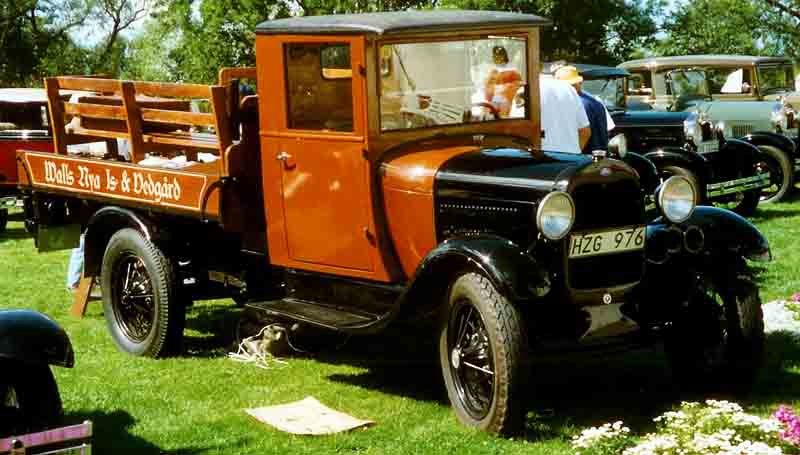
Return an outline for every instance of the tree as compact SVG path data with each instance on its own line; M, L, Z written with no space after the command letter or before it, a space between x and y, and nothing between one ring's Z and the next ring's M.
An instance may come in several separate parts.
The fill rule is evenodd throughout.
M792 56L796 59L800 59L800 0L761 0L765 6L764 22L770 25L768 26L779 53Z

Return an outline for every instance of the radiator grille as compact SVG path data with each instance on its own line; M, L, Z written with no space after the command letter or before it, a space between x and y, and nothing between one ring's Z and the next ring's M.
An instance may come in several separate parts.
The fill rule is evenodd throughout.
M754 131L754 124L731 124L732 133L732 137L739 138L748 135Z

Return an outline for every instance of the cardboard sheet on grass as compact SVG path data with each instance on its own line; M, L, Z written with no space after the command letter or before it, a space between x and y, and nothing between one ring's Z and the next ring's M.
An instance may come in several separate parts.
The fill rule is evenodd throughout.
M327 407L311 396L299 401L286 404L244 410L261 422L272 426L284 432L301 435L321 435L338 433L375 424L368 420L361 420Z

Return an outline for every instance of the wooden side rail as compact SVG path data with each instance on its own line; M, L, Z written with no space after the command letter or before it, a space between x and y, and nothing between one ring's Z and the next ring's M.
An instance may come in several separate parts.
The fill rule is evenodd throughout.
M176 153L182 150L189 158L196 159L196 151L206 151L218 156L220 175L227 175L226 152L233 142L231 114L228 108L228 97L225 87L215 85L183 84L152 82L141 82L79 77L55 77L45 79L56 151L61 154L67 154L67 145L100 140L124 139L130 142L132 161L139 162L145 158L145 153ZM211 113L190 112L190 101L199 100L208 100ZM60 95L60 90L73 90L87 92L85 96L80 96L77 102L64 101ZM213 133L194 133L195 128L212 129ZM68 123L68 116L77 119Z

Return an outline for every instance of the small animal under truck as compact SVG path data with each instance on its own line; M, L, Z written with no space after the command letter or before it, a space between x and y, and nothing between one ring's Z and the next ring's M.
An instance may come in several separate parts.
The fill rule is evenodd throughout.
M64 220L63 231L85 231L85 275L99 277L108 327L119 349L134 355L161 356L175 351L181 340L186 308L193 300L234 294L275 323L307 325L353 335L377 333L397 323L427 318L437 322L440 363L449 398L460 422L489 432L507 434L523 425L533 358L550 347L568 342L586 349L640 345L664 339L678 378L713 381L721 374L744 381L758 370L764 339L758 288L749 278L747 260L770 260L769 243L753 225L729 210L694 206L695 190L686 178L675 176L662 183L654 195L661 216L647 219L639 179L632 167L612 158L540 150L539 75L539 30L549 22L538 16L499 12L450 10L305 17L268 21L256 26L256 68L237 70L256 79L259 93L239 99L233 83L213 86L59 77L47 80L56 154L18 151L21 187L30 201L27 216L52 236L60 229L51 220ZM484 92L496 48L504 48L524 94L514 115L504 114ZM65 153L67 143L111 137L129 140L132 160L73 158ZM140 96L207 99L211 112L183 112L139 107ZM119 101L103 104L60 102L59 90L90 90ZM65 112L79 119L65 126Z

